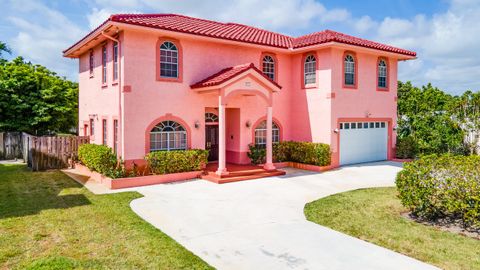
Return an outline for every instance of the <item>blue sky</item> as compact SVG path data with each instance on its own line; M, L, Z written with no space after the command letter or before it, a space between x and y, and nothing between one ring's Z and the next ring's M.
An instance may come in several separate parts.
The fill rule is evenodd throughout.
M161 1L147 0L49 0L0 0L2 15L0 19L0 40L6 42L13 49L13 54L9 58L21 55L32 62L41 64L70 79L76 80L78 65L76 60L62 58L61 51L78 40L113 13L176 13L227 22L238 22L296 36L325 29L330 29L416 51L419 59L399 63L399 79L405 81L410 80L416 85L422 85L429 82L453 94L459 94L466 90L480 90L480 24L477 20L480 13L480 0L388 0L380 1L366 0L362 1L342 0L208 0L199 1L189 0L165 0Z

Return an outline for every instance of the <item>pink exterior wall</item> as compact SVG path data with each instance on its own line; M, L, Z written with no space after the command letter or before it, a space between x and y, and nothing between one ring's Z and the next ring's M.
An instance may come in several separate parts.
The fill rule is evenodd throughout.
M118 80L113 82L113 42L108 40L105 44L107 51L107 83L102 85L102 45L98 46L93 49L94 57L94 70L93 75L90 74L89 65L89 50L79 58L79 83L80 87L79 96L79 134L84 135L84 124L88 124L90 129L89 119L91 115L97 115L94 118L94 135L90 137L92 143L102 144L102 119L106 119L108 131L107 134L107 142L108 146L113 147L114 142L113 135L113 123L114 119L119 119L119 87L122 83ZM123 63L123 57L119 54L119 61ZM86 133L91 136L90 130ZM121 145L119 145L119 151L121 151ZM123 39L121 35L120 41Z
M383 92L377 91L376 70L378 57L383 55L379 51L360 49L354 47L344 48L338 46L322 47L314 50L295 53L257 46L242 46L185 35L138 28L129 28L121 33L121 80L119 85L112 85L112 41L107 41L108 56L107 60L108 78L106 87L102 87L101 78L101 46L95 48L95 69L93 79L89 74L88 51L80 57L80 83L79 130L83 135L83 126L91 114L98 114L98 119L95 123L96 134L91 141L102 144L101 127L102 116L109 122L108 144L113 147L113 119L121 117L121 135L120 155L125 160L142 160L148 149L146 134L148 128L157 119L163 116L180 118L187 126L190 148L205 148L205 131L204 113L218 107L218 93L201 94L191 90L190 85L207 77L225 68L246 63L253 63L261 69L260 61L262 53L275 54L277 70L277 83L282 86L281 91L273 94L273 117L281 127L281 139L286 140L309 141L327 143L331 145L335 163L338 159L338 134L334 132L341 118L364 119L369 111L369 118L391 119L391 128L396 125L396 103L397 61L390 55L389 62L389 91ZM248 145L253 141L254 124L266 115L266 102L258 96L238 96L229 101L226 112L227 127L226 136L227 161L239 163L248 163L247 153ZM159 38L173 38L181 48L183 61L181 82L157 81L156 76L156 54L158 49L157 44ZM357 89L344 89L343 84L343 53L354 48L356 53L358 69ZM317 82L314 87L303 88L303 58L310 53L314 53L317 58ZM119 102L119 87L123 90L121 96ZM201 127L195 128L194 123L199 122ZM396 140L392 133L392 146ZM251 127L246 126L247 121L251 123Z
M218 44L190 39L183 39L170 35L168 36L180 40L183 54L183 82L164 82L155 80L155 57L157 40L161 35L147 35L141 31L124 32L126 41L124 45L125 63L125 85L131 86L131 92L124 93L125 104L124 108L125 118L125 159L143 159L145 152L145 129L149 124L160 116L170 113L175 116L182 118L191 129L191 148L205 148L204 125L204 115L206 107L218 107L218 94L199 94L190 89L190 85L219 71L224 68L245 63L252 63L259 65L261 49L252 49L223 44ZM227 150L242 152L241 159L244 163L248 148L248 144L252 142L253 127L247 128L245 124L249 120L252 124L258 119L266 115L266 104L260 97L236 97L228 104L226 108L239 108L237 117L240 139L232 141L227 133ZM289 96L288 55L277 55L279 62L279 85L285 85L280 93L274 94L274 108L283 108L274 112L274 117L280 120L282 126L288 127L289 117ZM199 128L195 130L194 125L197 120L201 124ZM231 116L232 111L227 109L227 118ZM288 139L288 131L283 136ZM214 45L216 50L211 50Z

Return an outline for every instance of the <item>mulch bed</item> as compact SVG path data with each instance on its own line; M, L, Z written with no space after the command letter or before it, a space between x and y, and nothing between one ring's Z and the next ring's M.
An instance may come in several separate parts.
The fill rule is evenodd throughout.
M432 220L427 219L416 216L409 212L405 212L407 213L402 213L402 216L408 219L424 225L431 226L443 231L446 231L458 234L475 239L480 240L480 228L465 227L461 219L456 219L449 217L440 218Z

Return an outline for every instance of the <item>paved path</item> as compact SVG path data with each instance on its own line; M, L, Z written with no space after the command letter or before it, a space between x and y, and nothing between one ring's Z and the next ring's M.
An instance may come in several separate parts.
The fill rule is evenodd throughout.
M399 163L383 162L347 167L337 170L319 174L296 170L291 170L284 176L220 185L201 180L174 184L167 184L136 188L144 197L131 202L132 209L140 216L218 269L389 269L437 269L431 266L408 257L307 221L302 211L306 203L339 192L366 187L393 186L396 173L401 169Z

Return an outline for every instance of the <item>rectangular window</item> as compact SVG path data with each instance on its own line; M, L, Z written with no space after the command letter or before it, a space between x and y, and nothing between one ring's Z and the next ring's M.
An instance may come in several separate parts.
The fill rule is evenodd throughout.
M367 122L365 122L364 124L363 122L363 127L364 129L368 129L369 126Z
M354 62L346 62L345 65L345 85L354 85L355 83L355 66Z
M107 83L107 50L105 46L103 47L102 48L102 83L105 84Z
M352 123L350 124L351 128L352 129L356 129L356 123Z
M113 79L114 81L118 80L118 42L114 42L113 45Z
M87 136L88 130L88 124L84 124L84 131L83 136Z
M381 128L385 128L386 125L385 122L381 122Z
M103 132L102 137L103 145L107 145L107 121L108 120L104 119L102 121L102 126Z
M115 154L117 153L118 149L118 120L114 120L113 124L114 132L114 139L113 137L114 143L114 149L113 149Z
M369 123L370 127L370 128L374 128L374 123L372 122Z
M94 55L93 50L90 50L89 59L89 68L90 76L93 76L94 70Z
M93 136L94 134L94 119L90 119L90 136Z
M344 127L345 129L349 129L350 128L350 124L348 123L344 123Z
M375 122L375 128L379 128L380 127L380 123L379 122Z
M343 129L343 123L340 123L340 129Z

